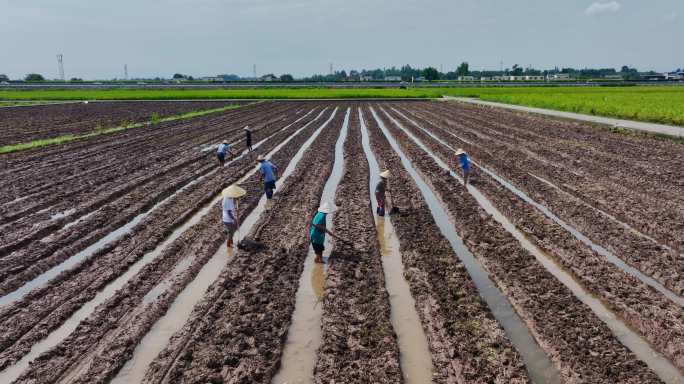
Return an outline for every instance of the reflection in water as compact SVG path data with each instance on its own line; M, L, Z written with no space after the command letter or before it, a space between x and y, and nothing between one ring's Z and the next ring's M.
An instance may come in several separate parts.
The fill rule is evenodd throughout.
M385 221L383 217L376 217L377 235L380 246L380 251L382 256L388 256L389 253L387 245L387 240L385 236Z
M314 263L313 267L311 271L311 283L314 293L316 300L318 301L322 300L324 293L325 275L324 264L320 263Z

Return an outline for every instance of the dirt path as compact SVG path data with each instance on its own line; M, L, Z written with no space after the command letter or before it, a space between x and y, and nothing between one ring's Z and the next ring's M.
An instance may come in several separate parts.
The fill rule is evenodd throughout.
M579 120L583 121L627 128L646 132L662 134L679 137L684 137L684 128L661 124L640 122L636 121L611 118L559 111L500 103L470 98L452 97L445 97L445 99L466 103L478 104L507 109L556 117Z

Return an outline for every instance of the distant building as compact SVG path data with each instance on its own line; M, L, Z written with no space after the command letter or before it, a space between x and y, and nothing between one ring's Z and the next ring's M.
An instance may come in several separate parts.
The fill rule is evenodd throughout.
M614 75L606 75L605 74L604 79L609 80L624 80L624 77L621 75L618 74Z
M648 74L646 75L642 75L641 78L642 80L653 81L663 81L668 79L667 75L665 74Z
M547 75L546 79L550 81L555 81L572 80L570 74L564 73L559 73L557 74L551 74Z
M400 81L402 80L401 76L385 76L384 79L386 81Z
M277 79L279 78L272 74L267 74L269 75L265 75L259 78L259 81L270 82L275 81L279 80Z
M359 77L360 81L372 81L373 79L374 78L370 75L362 75Z
M222 82L224 81L223 77L217 76L210 76L208 77L203 77L199 80L201 80L209 82Z
M459 81L474 81L477 79L473 76L460 76L456 79Z
M666 80L684 80L684 72L671 72L673 73L669 73L665 74L666 76Z

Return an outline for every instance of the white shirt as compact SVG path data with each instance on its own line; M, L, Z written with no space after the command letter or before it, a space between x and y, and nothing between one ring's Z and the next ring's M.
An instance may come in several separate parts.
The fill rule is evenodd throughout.
M228 223L233 223L234 221L230 216L228 212L231 212L235 217L235 208L234 199L229 197L224 197L222 203L222 218L223 222Z

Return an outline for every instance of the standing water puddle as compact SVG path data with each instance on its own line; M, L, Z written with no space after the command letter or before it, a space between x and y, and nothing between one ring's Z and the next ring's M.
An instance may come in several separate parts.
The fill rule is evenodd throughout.
M287 339L284 347L279 372L273 377L272 384L297 384L312 383L316 352L321 342L321 327L322 305L319 305L323 299L325 275L327 264L319 264L314 262L314 253L310 247L296 295L295 309L292 316L292 321L287 334ZM322 192L321 203L325 201L334 203L336 191L343 174L344 166L344 143L347 137L350 109L347 109L341 132L335 146L335 156L333 168ZM325 238L326 243L323 260L327 261L332 249L329 236ZM326 227L332 229L332 215L327 215L326 220Z
M529 330L515 311L506 297L489 278L485 270L469 251L456 231L440 201L418 173L378 116L375 111L371 108L372 113L380 128L401 160L404 167L414 180L421 192L442 234L450 243L455 252L466 268L481 296L487 303L497 321L502 325L512 343L523 358L531 379L534 383L560 383L559 372L546 354L534 340Z
M386 217L375 216L386 284L391 306L391 322L397 335L400 352L400 364L406 383L429 383L432 378L433 366L427 340L421 324L409 286L403 275L404 269L401 256L399 241L391 221ZM380 168L371 148L366 125L361 110L358 110L362 134L362 144L370 169L369 190L373 211L377 210L377 202L374 197L374 189L379 181Z
M650 286L680 306L684 306L684 297L680 296L667 288L656 280L624 262L624 261L603 247L595 243L575 228L561 219L546 207L530 198L529 196L495 173L482 165L474 161L471 162L503 186L527 203L531 205L541 212L550 219L573 235L574 237L600 255L604 257L611 263L623 271L638 279L643 283ZM409 132L395 120L390 116L395 125L401 128L428 153L445 169L449 169L443 161L436 156L417 138ZM422 127L414 121L407 118L413 125L424 132L444 146L455 152L454 148L429 131ZM478 201L482 199L486 200L486 204L490 204L486 198L478 191L474 187L470 186L478 196L482 196ZM567 194L551 183L536 176L532 176L549 185ZM462 184L460 177L452 173L452 176L457 177ZM616 218L609 216L619 223L621 223ZM623 223L626 228L631 229L628 225ZM405 118L407 117L395 110L399 114ZM595 209L587 204L590 208ZM385 112L388 117L390 115Z
M628 347L638 358L644 362L666 383L684 383L684 377L670 361L652 348L650 344L640 335L627 325L598 298L584 289L572 276L558 265L554 259L528 240L526 236L521 232L502 214L494 206L486 197L470 184L468 190L486 212L488 213L519 241L521 245L533 255L541 265L570 290L577 298L591 309L609 328L622 344ZM421 140L416 137L391 116L385 112L395 126L403 131L422 149L433 158L439 166L450 172L451 176L462 183L462 179L449 169L448 165L433 153L429 149ZM507 187L515 188L492 172L490 175ZM527 365L528 360L522 351L521 352ZM525 196L522 192L518 191L520 197ZM392 140L393 146L397 144ZM513 342L518 348L518 343ZM532 368L529 372L532 376Z
M201 269L198 275L185 287L174 301L164 316L157 320L135 349L132 358L128 360L111 383L118 384L137 383L141 382L149 365L166 346L172 335L180 330L189 318L194 307L202 298L211 284L217 279L232 255L232 249L228 250L225 242L209 261ZM279 183L284 183L294 170L306 150L320 133L332 120L336 114L336 108L330 116L301 147L290 162L281 177ZM234 236L234 243L237 244L249 232L267 206L266 196L261 196L256 208L249 214ZM316 119L299 129L282 143L271 151L266 157L270 157L278 151L295 136L321 116L326 110L322 110ZM196 222L221 200L220 195L192 219ZM252 171L239 180L237 184L242 183L259 170L257 165ZM173 279L172 275L166 279ZM166 284L163 280L160 284Z
M118 228L88 247L70 257L66 260L31 280L16 290L4 296L0 297L0 307L10 304L21 299L32 290L40 287L47 283L62 272L70 269L74 267L84 260L90 257L110 243L131 232L132 229L146 217L160 206L188 188L198 183L202 180L216 173L216 169L205 174L190 182L172 194L157 203L149 209L138 215L129 222L123 226ZM301 117L291 124L262 140L254 145L253 150L259 147L267 140L298 122L310 114L313 110ZM94 211L72 222L65 225L63 229L66 229L91 215L97 211ZM198 222L202 215L195 215L192 222L184 224L181 228L184 230L190 226ZM141 267L153 260L144 257L130 268L135 269L138 264L146 260ZM238 157L226 163L227 166L240 159L249 152L244 150ZM171 236L171 241L181 234L176 230ZM201 212L206 213L212 205L208 204ZM288 142L291 137L293 137L302 130L299 129L284 142ZM272 153L281 148L282 144L272 151ZM121 285L131 277L127 274L128 278L123 281ZM121 279L115 280L115 284Z

